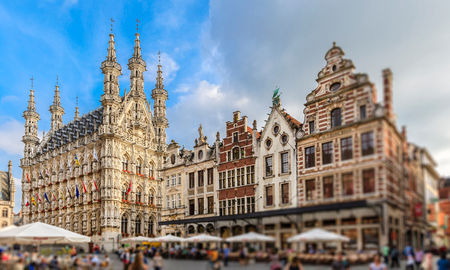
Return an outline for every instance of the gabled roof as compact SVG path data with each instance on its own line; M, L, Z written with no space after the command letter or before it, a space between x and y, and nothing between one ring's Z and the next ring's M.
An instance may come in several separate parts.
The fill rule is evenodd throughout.
M80 119L72 121L61 128L53 132L49 132L43 139L41 144L38 149L37 155L43 154L47 152L60 147L64 145L77 139L93 133L97 131L103 120L103 107L101 107L87 114L83 115Z
M302 123L290 115L283 109L281 112L281 113L285 118L290 125L294 128L300 128L302 124L300 124Z
M10 176L8 172L4 171L0 171L0 201L9 201L11 197L10 190Z

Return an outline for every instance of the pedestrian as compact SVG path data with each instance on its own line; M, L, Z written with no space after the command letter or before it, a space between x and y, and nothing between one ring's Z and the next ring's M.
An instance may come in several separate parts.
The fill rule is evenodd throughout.
M282 265L280 261L280 257L279 256L276 248L272 250L270 257L270 270L280 270L282 269Z
M414 267L415 263L414 258L412 254L408 254L410 255L407 255L406 260L406 268L404 269L409 270L414 270Z
M414 257L415 261L416 267L418 269L420 269L424 255L424 251L421 249L417 249L419 250L416 250L415 255L415 259Z
M450 263L446 257L446 253L442 252L441 253L440 258L437 262L438 270L449 270L450 268Z
M136 252L133 263L129 265L128 270L147 270L148 268L146 264L144 263L143 256L142 252L138 252L137 254Z
M227 267L228 265L229 256L230 252L230 249L226 243L225 245L225 249L224 247L223 254L224 266Z
M163 266L163 259L158 251L157 250L153 258L153 262L154 270L161 270Z
M294 257L290 263L286 264L285 268L283 269L286 270L303 270L303 267L300 261L297 257Z
M342 253L340 251L336 256L334 262L333 260L332 267L331 265L332 270L345 270L349 269L349 265L347 261L343 259Z
M379 254L376 254L373 261L369 266L369 269L372 270L387 270L387 269L386 265L382 262Z
M384 245L382 249L382 254L384 259L384 263L387 265L389 262L390 247L388 245Z
M396 268L400 267L399 257L399 253L398 249L394 246L393 246L390 252L391 258L391 268Z
M422 270L433 270L433 265L432 256L433 256L431 252L427 252L424 257L424 259L421 265Z

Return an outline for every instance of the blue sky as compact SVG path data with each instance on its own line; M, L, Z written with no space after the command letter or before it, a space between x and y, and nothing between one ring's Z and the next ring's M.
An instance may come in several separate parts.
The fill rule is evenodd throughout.
M6 169L8 160L13 160L14 176L20 180L19 160L22 154L23 112L26 106L31 76L35 77L34 86L38 113L42 116L39 125L40 134L50 128L50 106L57 74L59 78L62 104L65 110L64 123L73 118L76 97L79 97L80 114L84 114L98 107L102 88L102 76L99 66L105 58L111 17L115 19L114 30L118 60L124 73L120 80L121 91L129 87L128 72L126 64L132 53L137 18L140 22L141 47L149 71L144 75L147 98L154 85L157 52L161 51L166 88L169 92L168 109L169 124L168 139L173 139L191 148L200 122L211 141L218 130L223 134L225 122L231 118L232 111L238 109L252 121L256 118L259 128L263 126L270 104L271 93L277 84L282 90L282 105L294 116L303 122L303 104L308 93L315 88L317 72L324 66L324 56L334 40L346 53L346 57L352 59L359 72L367 73L378 88L378 96L381 101L381 70L389 66L394 74L394 109L398 117L397 125L407 125L410 140L429 149L439 163L439 172L450 175L450 136L449 119L450 82L447 78L450 73L450 18L446 13L449 9L450 3L442 1L431 4L420 1L310 1L284 0L215 1L173 0L151 1L118 1L44 0L40 1L5 1L0 4L0 50L2 57L0 64L0 167ZM21 197L19 182L16 197ZM20 198L16 203L16 212L20 207Z

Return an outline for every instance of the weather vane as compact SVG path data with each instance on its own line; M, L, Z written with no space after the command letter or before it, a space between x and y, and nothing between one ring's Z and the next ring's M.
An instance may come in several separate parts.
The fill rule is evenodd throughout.
M31 89L33 89L34 85L34 77L33 76L30 78L31 82Z
M111 19L110 17L111 25L111 34L113 31L113 23L115 22L112 17Z
M57 74L56 76L56 84L58 87L59 83L59 78Z
M139 23L140 23L139 19L136 19L137 24L136 25L136 29L138 33L139 31Z
M160 51L158 51L158 63L161 64L160 57Z

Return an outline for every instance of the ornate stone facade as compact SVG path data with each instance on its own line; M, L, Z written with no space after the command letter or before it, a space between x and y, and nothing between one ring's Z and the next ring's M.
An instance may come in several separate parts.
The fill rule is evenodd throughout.
M0 171L0 209L1 213L0 218L0 229L8 226L13 225L14 217L14 213L13 211L15 203L15 188L14 179L12 175L12 164L9 160L8 167L8 171Z
M34 91L30 89L30 97L27 110L23 114L25 119L24 156L21 161L23 190L22 201L23 218L24 224L39 221L55 225L80 233L91 236L94 242L101 243L106 250L116 247L120 237L143 235L154 236L157 232L157 224L160 219L159 211L161 194L159 173L166 148L166 129L168 125L165 102L167 98L167 92L164 88L161 67L159 63L155 89L152 90L153 115L144 91L144 78L143 74L146 70L146 62L142 59L139 34L136 34L133 54L128 63L130 74L130 90L121 95L119 85L121 67L116 58L114 36L111 32L106 60L102 62L101 69L104 75L103 93L100 107L81 117L76 113L74 120L64 125L61 120L64 110L61 106L59 96L59 85L56 86L54 101L50 109L51 115L51 130L40 139L37 135L37 123L40 117L35 108Z

